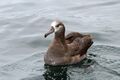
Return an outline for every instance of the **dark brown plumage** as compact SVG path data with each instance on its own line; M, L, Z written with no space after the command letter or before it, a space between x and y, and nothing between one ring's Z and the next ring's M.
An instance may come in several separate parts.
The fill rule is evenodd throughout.
M88 49L93 43L92 39L90 35L84 35L77 32L75 32L69 33L65 38L65 27L63 23L59 21L55 21L53 22L52 22L50 31L49 32L45 34L45 38L46 37L50 34L54 32L55 36L54 34L54 38L51 44L50 44L46 54L45 54L44 58L45 64L54 65L59 65L74 64L79 62L85 58L86 58L86 54Z

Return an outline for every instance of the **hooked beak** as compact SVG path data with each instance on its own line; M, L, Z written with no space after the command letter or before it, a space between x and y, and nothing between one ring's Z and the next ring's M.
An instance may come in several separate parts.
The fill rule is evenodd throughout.
M51 29L44 35L45 39L46 37L54 32L54 28L52 26Z

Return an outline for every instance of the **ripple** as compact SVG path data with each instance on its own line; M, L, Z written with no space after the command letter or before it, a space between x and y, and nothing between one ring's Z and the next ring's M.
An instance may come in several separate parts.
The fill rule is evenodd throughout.
M114 1L101 3L91 4L90 4L82 6L74 7L70 8L70 10L74 10L83 9L87 9L91 8L98 7L110 6L120 4L120 1L118 0Z

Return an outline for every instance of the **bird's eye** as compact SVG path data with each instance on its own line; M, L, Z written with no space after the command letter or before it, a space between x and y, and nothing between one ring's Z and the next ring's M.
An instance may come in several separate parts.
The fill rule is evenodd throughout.
M60 25L55 26L58 28L59 26Z
M60 25L58 25L60 24L56 25L57 29Z

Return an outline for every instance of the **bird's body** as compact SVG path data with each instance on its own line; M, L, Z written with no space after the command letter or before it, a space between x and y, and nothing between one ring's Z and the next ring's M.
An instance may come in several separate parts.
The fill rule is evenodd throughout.
M84 35L77 32L72 32L65 36L65 27L63 23L59 21L54 21L51 25L52 27L50 31L45 35L45 37L51 33L55 31L55 33L54 38L51 44L50 44L46 54L45 54L44 58L45 64L54 65L59 65L74 64L79 62L85 58L86 58L86 54L88 49L92 44L93 43L92 39L90 35Z

